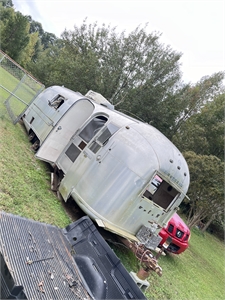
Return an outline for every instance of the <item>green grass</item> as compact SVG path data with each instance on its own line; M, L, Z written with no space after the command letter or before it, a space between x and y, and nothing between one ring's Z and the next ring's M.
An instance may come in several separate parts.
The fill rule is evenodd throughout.
M1 85L10 91L13 91L19 83L19 80L15 77L13 76L9 73L2 67L0 65L0 71Z
M20 82L20 80L19 80L11 74L8 73L4 68L0 67L1 85L10 91L13 91L18 85L18 84L20 85L18 90L17 90L15 94L26 102L30 103L29 102L29 100L35 96L35 91L30 88L29 87L29 86L25 84Z
M68 225L71 221L61 203L50 189L50 171L46 164L36 159L30 147L24 127L20 124L13 125L3 104L8 93L0 89L0 209L11 213L62 227ZM219 300L225 299L225 261L224 252L225 248L223 243L213 236L207 233L203 235L197 230L192 230L190 246L185 252L178 256L174 255L168 255L159 259L159 264L163 269L163 276L160 277L154 273L149 276L150 287L146 293L148 299L158 299L162 300L166 299L181 300ZM110 244L129 272L138 270L138 264L133 254L123 247Z
M33 85L31 79L27 76L26 75L22 84L16 77L15 77L0 66L0 83L5 89L1 88L5 101L10 95L10 93L6 91L8 90L14 92L15 95L25 102L23 102L19 100L15 96L11 96L10 101L9 99L11 109L13 114L15 117L20 115L24 110L28 106L25 104L29 104L34 97L41 86L38 84L34 82ZM34 89L32 89L27 85L32 85Z
M70 223L70 219L64 210L61 204L55 195L50 189L50 172L46 164L36 159L28 141L24 128L19 124L13 125L7 114L5 107L2 103L3 98L0 94L0 179L0 210L16 214L36 220L64 227Z
M206 233L204 236L199 234L200 233L192 229L192 234L190 242L190 247L182 254L178 256L174 255L168 255L160 259L160 264L163 268L163 277L158 280L154 275L150 280L152 288L151 291L151 297L153 294L157 300L159 296L159 299L203 299L208 300L225 299L225 292L224 283L225 285L224 245L213 236Z
M193 229L191 234L190 245L186 251L179 255L169 254L160 257L159 264L163 269L163 274L161 278L155 273L151 273L148 279L150 286L146 293L146 297L149 299L165 300L169 299L178 300L214 300L225 299L225 248L223 243L212 235L208 233L202 234L196 229ZM115 252L121 259L129 272L138 270L138 265L134 255L122 247L111 245Z

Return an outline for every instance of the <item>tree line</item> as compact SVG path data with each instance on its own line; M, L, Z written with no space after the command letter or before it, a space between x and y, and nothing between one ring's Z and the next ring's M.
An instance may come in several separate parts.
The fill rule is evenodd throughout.
M188 193L190 201L185 200L181 207L187 217L189 228L203 223L201 230L205 230L212 224L217 225L220 229L224 229L224 118L225 91L223 83L224 77L224 70L201 78L195 83L186 83L182 80L181 61L182 54L174 50L169 46L160 42L161 34L157 32L147 33L147 25L138 27L130 33L122 32L118 33L117 28L103 24L99 26L97 22L89 25L86 18L80 26L74 25L74 30L65 30L58 39L54 34L44 31L41 24L35 21L29 16L25 16L15 11L11 0L1 0L0 5L0 17L1 49L30 72L38 79L47 86L56 85L62 85L84 94L89 90L97 91L110 101L118 110L135 117L157 128L171 140L185 156L190 169L191 181Z

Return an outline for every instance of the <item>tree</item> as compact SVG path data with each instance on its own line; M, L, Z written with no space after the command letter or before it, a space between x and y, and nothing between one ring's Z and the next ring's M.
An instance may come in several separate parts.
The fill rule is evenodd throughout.
M74 58L80 55L88 59L89 63L91 63L92 69L88 68L85 85L90 89L94 88L101 93L115 105L122 102L126 94L135 87L140 87L150 82L154 85L162 89L161 83L167 84L169 80L175 82L180 79L179 64L178 62L181 55L172 50L169 46L165 47L159 43L159 39L160 35L156 33L146 34L146 28L137 28L132 32L126 36L124 31L118 35L115 28L111 28L104 25L100 28L97 27L97 23L88 26L84 20L83 25L79 28L75 26L73 31L65 31L62 36L65 46L65 53L70 54L70 57Z
M37 34L41 37L44 33L44 31L41 23L33 20L31 16L27 16L30 24L30 28L29 33L31 34L37 32L39 33Z
M118 108L124 109L148 123L156 127L166 135L170 140L178 132L180 127L193 115L198 113L203 106L217 95L224 91L223 82L224 74L221 72L208 76L203 77L196 85L184 84L179 79L179 69L176 62L170 59L171 65L167 64L167 58L165 61L161 60L156 65L155 71L157 75L158 70L163 69L166 76L159 76L158 85L155 80L151 79L141 86L135 87L128 94L123 104ZM179 57L174 57L175 61ZM169 72L169 67L171 68L171 72Z
M136 117L156 127L170 139L180 130L181 125L187 121L191 116L199 112L201 108L216 95L221 93L224 74L221 72L202 78L196 85L184 84L181 79L180 64L181 54L160 43L160 34L156 33L147 34L146 29L138 27L127 36L124 32L117 34L116 29L104 24L100 27L96 23L88 25L85 19L80 27L74 25L74 30L70 31L65 30L60 41L54 42L51 50L42 55L35 65L30 66L34 75L44 82L47 87L54 84L64 85L73 90L77 90L84 94L91 89L100 93L115 105L117 109ZM43 68L41 73L39 69L43 65L47 64L49 68ZM48 56L49 62L45 61ZM56 50L59 45L60 49Z
M56 84L60 84L59 83L54 81L56 77L52 75L54 71L53 69L56 61L56 57L60 56L59 55L60 47L58 44L57 46L53 46L44 50L45 51L40 51L39 55L38 56L36 60L32 59L32 61L28 64L27 69L30 72L41 82L48 86ZM61 82L60 85L62 84Z
M56 45L58 39L55 35L55 34L47 32L45 32L40 36L41 38L41 42L43 46L43 48L44 50L54 45Z
M225 122L224 117L225 97L225 93L216 97L204 107L201 111L201 113L196 116L196 122L198 122L201 127L205 129L205 136L208 143L208 151L203 154L209 154L219 157L223 162L224 158L224 136Z
M213 100L217 96L225 92L223 83L225 72L219 72L209 76L205 76L201 78L201 80L194 85L186 84L178 93L178 97L182 105L181 109L177 118L175 126L172 129L173 135L177 132L183 123L187 121L190 117L200 112L201 109L209 102Z
M8 21L7 20L13 17L12 15L14 14L14 9L10 7L5 6L1 3L3 2L0 2L0 17L1 27L5 25L4 24Z
M193 152L185 152L184 156L187 161L189 168L191 176L191 181L188 193L188 195L190 198L190 207L188 215L188 226L191 228L196 225L197 225L202 221L207 220L207 226L205 226L204 231L214 219L219 218L224 215L224 197L223 182L224 178L223 174L224 168L224 164L221 160L214 156L210 155L198 155Z
M181 126L179 130L172 140L178 147L182 152L187 151L193 151L197 154L208 155L212 155L216 156L222 160L224 159L224 115L225 97L225 93L218 96L215 96L213 100L209 102L203 107L201 108L199 112L192 116L185 122Z
M29 21L30 25L30 30L29 32L30 34L35 33L37 32L44 50L54 45L55 43L58 39L53 33L45 32L43 29L42 24L38 22L33 20L31 16L28 16Z
M3 7L13 7L13 3L12 0L1 0L0 3Z
M135 88L142 91L143 97L147 86L151 88L154 99L152 107L154 109L158 101L162 103L166 96L171 94L170 100L181 77L179 66L179 60L182 54L174 52L169 46L165 46L159 43L160 34L156 33L150 34L146 33L146 27L142 28L137 28L132 32L126 36L124 32L118 34L115 28L106 27L103 23L102 27L98 27L97 23L88 25L85 20L80 27L74 26L74 31L64 31L61 37L63 46L59 52L55 52L54 62L50 69L46 70L51 76L45 75L45 78L51 78L51 81L45 84L50 85L53 83L62 84L72 89L85 93L90 89L94 90L100 93L118 107L123 108L122 102L126 103L125 108L130 109L130 100ZM144 114L146 105L142 104L143 109L141 113ZM146 92L145 97L149 102L149 94ZM37 64L42 64L41 60Z
M35 46L37 45L38 41L38 33L36 32L29 35L29 42L22 52L21 51L19 58L18 56L18 60L23 67L26 68L28 67L28 65L31 61L36 53L36 49Z
M29 42L29 25L28 18L24 16L19 12L15 12L13 8L1 8L0 12L1 22L0 35L1 33L1 49L5 52L11 57L15 60L17 60L21 53L28 44Z
M41 23L32 20L31 16L24 16L19 12L15 12L14 7L10 5L10 1L5 1L3 5L0 6L0 21L1 29L0 27L1 41L1 49L5 52L24 67L29 68L29 61L36 61L39 55L43 49L46 49L55 44L57 40L58 40L54 34L46 32L45 33L43 29Z

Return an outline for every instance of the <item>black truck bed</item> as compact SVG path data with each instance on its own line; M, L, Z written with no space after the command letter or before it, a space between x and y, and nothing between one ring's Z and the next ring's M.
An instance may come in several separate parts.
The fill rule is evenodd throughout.
M139 288L130 276L118 258L97 230L95 226L89 217L84 217L73 223L64 229L58 227L24 218L3 212L0 212L0 241L1 263L1 299L69 299L146 299Z

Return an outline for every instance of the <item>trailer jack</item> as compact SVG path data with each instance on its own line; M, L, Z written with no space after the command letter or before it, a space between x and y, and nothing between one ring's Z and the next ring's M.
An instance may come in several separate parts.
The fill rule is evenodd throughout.
M136 275L139 279L143 280L147 279L152 271L156 272L159 276L162 276L162 269L158 264L158 259L161 255L163 252L163 250L160 250L157 254L157 256L154 256L153 253L142 244L138 244L137 242L133 242L127 239L120 237L121 242L124 244L134 253L136 257L140 262L141 266L139 270Z

